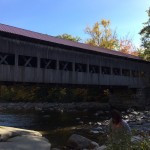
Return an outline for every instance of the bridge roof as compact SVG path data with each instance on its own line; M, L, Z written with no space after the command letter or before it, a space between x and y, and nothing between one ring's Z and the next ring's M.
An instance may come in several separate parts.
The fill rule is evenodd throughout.
M42 34L37 32L35 32L28 30L15 27L3 24L0 24L0 32L8 33L10 34L26 37L26 38L30 38L47 42L58 44L62 45L67 46L78 48L86 50L90 52L93 51L93 52L97 52L105 54L113 55L121 57L124 57L137 60L142 60L142 59L136 56L135 56L128 54L127 54L113 50L108 49L104 48L97 47L88 45L89 44L78 43L80 42L75 42L68 40L54 37L46 34Z

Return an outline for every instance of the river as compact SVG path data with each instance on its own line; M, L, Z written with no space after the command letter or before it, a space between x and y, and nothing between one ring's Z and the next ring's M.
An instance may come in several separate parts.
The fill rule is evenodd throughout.
M52 145L52 147L60 147L65 145L68 139L71 135L71 134L76 133L89 137L90 135L87 134L87 130L97 122L101 121L106 119L106 116L100 117L96 116L93 112L81 112L71 113L57 112L41 113L39 112L31 113L24 112L20 113L16 112L1 112L0 117L0 126L8 126L26 129L37 130L35 131L40 131L43 135L45 137L49 140Z
M8 126L39 131L43 134L42 135L48 139L52 145L52 147L63 148L66 144L69 137L74 133L82 135L100 144L103 144L107 139L106 133L108 120L110 118L109 113L108 111L86 111L64 112L55 112L57 111L52 112L30 111L10 111L10 109L5 111L1 111L0 118L0 126ZM132 129L137 129L141 131L148 132L149 136L150 134L150 111L136 111L132 110L128 112L122 112L123 116L123 117L129 124Z

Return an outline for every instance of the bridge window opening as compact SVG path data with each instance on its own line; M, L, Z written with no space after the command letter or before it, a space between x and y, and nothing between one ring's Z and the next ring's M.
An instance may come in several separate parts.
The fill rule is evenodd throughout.
M72 71L73 69L72 62L60 61L59 62L59 70Z
M132 76L135 77L139 77L139 71L133 70L132 71Z
M49 69L54 69L55 71L56 67L56 60L47 59L43 58L41 58L40 61L40 68Z
M101 69L102 74L106 74L110 75L111 73L111 68L109 67L102 66Z
M126 69L122 69L122 75L125 76L130 76L130 70Z
M19 55L18 62L19 67L20 66L29 67L37 67L37 58L35 57L27 56Z
M99 73L100 71L99 66L93 65L89 65L89 72L92 73Z
M75 71L78 72L86 72L87 70L87 65L86 64L76 63L75 64Z
M113 68L113 74L116 75L121 75L121 72L119 68Z
M0 66L1 64L6 65L15 65L15 55L14 54L0 53Z

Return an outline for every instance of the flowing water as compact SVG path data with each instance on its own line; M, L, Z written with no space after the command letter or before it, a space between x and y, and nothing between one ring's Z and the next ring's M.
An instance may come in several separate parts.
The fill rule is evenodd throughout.
M8 126L20 128L29 129L39 131L49 140L52 145L52 147L59 147L65 145L68 139L71 134L76 133L84 135L87 137L86 132L86 127L90 128L90 125L102 120L107 119L105 115L104 118L95 116L94 113L90 112L74 113L61 113L56 112L46 113L20 113L8 112L2 113L1 111L0 118L0 126Z

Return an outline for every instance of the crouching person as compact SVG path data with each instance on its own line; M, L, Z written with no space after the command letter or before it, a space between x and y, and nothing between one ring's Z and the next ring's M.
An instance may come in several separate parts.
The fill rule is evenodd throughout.
M111 117L108 128L109 128L109 147L112 147L109 149L116 150L128 150L130 149L131 135L131 130L129 126L122 118L121 113L117 110L112 110L111 113Z

